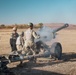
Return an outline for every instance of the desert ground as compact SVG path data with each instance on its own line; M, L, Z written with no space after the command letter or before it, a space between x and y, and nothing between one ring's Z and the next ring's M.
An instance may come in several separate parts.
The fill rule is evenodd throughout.
M46 59L41 58L43 59L39 59L39 62L38 60L36 64L33 63L31 65L30 62L28 62L24 61L23 66L24 67L18 67L16 66L20 63L18 62L8 64L8 67L17 75L40 75L38 74L43 75L76 75L76 30L74 29L64 29L60 31L58 33L57 31L57 36L55 40L56 42L60 42L62 46L62 54L63 52L62 56L62 60L60 61L56 61L52 59L44 58ZM9 42L10 37L12 30L10 29L0 29L0 55L7 54L8 54L12 51L11 50ZM25 31L25 29L18 29L18 32ZM29 71L28 72L28 67L31 66L31 70ZM52 42L48 43L51 44L51 43Z

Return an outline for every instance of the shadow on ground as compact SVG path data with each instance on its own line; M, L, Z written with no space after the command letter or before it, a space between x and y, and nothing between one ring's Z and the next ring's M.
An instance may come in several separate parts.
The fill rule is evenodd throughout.
M53 72L40 70L32 69L30 70L32 71L30 71L25 68L21 69L16 67L17 68L13 68L10 70L14 71L15 75L65 75L63 74ZM12 75L12 74L11 73L11 75Z
M50 65L58 64L70 61L72 62L76 61L76 53L63 53L62 58L62 60L57 61L53 60L52 62L52 60L47 62L45 59L42 64L41 62L39 63L34 63L30 62L26 63L23 63L21 67L19 66L12 68L10 69L17 75L65 75L63 74L58 73L47 71L39 70L35 69L31 69L31 68L36 67L43 67L48 65L52 66Z
M76 53L72 53L71 51L70 53L64 53L62 54L62 59L58 61L55 60L52 60L50 59L50 61L49 60L45 60L38 63L34 63L30 61L30 62L24 63L22 64L22 66L16 66L16 67L12 67L12 68L10 68L10 71L11 71L15 73L15 75L64 75L64 74L56 73L56 72L47 71L46 69L45 70L33 69L33 67L43 67L49 65L50 67L52 65L63 63L70 61L73 62L76 61ZM46 59L48 59L46 58ZM46 71L45 70L46 70ZM1 74L0 74L1 75ZM11 75L12 75L12 74Z
M76 61L76 53L72 52L68 52L70 53L63 53L62 58L63 61L72 61L70 62Z
M43 67L43 66L47 66L48 65L60 64L61 63L69 62L70 60L71 62L75 62L76 61L76 53L70 52L70 53L64 53L62 54L62 59L61 60L54 60L54 59L47 60L48 58L46 58L46 60L41 60L40 63L37 63L35 64L33 63L32 67ZM31 66L31 64L32 62L27 63L27 65ZM26 63L24 63L23 65L26 65ZM30 64L30 65L29 65Z

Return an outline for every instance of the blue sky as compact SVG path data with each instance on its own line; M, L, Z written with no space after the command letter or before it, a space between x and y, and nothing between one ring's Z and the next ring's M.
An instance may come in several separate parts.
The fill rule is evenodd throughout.
M37 23L65 23L76 24L76 0L0 0L0 24L26 24L30 22Z

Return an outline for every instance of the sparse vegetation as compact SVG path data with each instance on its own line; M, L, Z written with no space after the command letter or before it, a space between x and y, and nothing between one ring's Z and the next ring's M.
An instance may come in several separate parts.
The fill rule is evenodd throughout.
M0 29L10 29L14 27L15 26L16 26L20 29L24 29L28 28L28 25L26 24L20 24L8 25L1 24L0 27ZM34 25L34 28L39 28L41 24L41 23Z
M5 28L5 26L6 25L2 24L1 23L0 28Z
M44 23L39 23L38 25L40 28L43 24Z

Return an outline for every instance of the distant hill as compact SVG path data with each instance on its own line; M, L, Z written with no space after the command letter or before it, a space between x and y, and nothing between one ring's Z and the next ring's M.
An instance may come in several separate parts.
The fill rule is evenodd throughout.
M64 25L64 23L44 23L44 26L48 26L52 28L56 28L60 27ZM76 25L70 24L68 25L70 26L65 29L76 29Z

